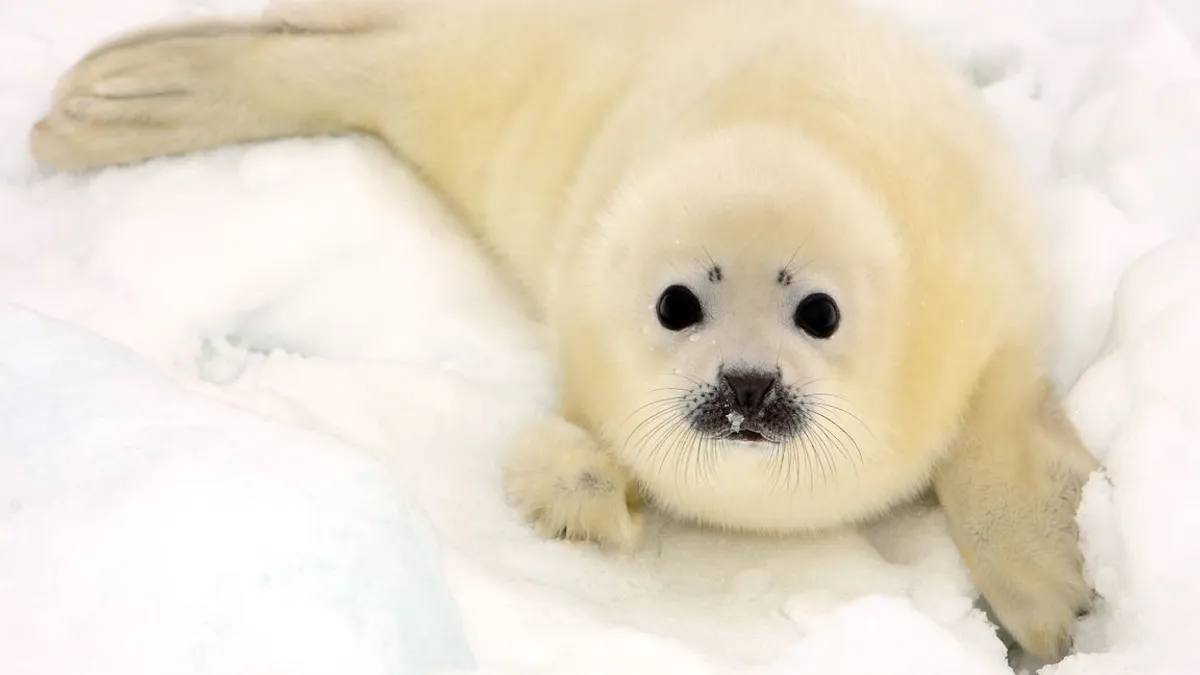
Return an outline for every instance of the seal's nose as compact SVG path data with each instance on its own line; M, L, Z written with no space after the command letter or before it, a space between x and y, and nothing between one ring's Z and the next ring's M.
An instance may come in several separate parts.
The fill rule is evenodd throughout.
M726 384L732 392L737 405L745 412L755 412L760 408L777 383L777 374L763 371L738 371L723 374L723 378Z

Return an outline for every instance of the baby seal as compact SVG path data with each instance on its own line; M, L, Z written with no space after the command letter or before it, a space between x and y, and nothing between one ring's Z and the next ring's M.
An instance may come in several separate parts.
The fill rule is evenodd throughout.
M973 580L1001 622L1029 652L1053 660L1069 649L1072 619L1089 604L1074 516L1082 486L1097 464L1078 438L1040 364L1049 326L1038 214L1002 133L968 83L891 20L830 0L415 0L384 6L323 4L285 8L256 18L189 22L134 32L97 47L60 79L49 113L31 131L31 151L47 167L71 171L284 136L361 132L381 138L428 181L528 292L552 329L562 380L559 415L522 431L503 455L503 481L511 501L541 534L629 549L640 541L642 498L673 515L718 527L773 533L801 532L862 523L933 487Z

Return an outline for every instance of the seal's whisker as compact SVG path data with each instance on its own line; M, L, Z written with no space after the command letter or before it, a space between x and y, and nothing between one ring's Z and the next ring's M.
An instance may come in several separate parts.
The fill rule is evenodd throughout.
M705 457L705 469L704 478L707 483L712 484L713 480L713 476L716 472L717 466L719 459L719 442L710 436L702 439L702 451Z
M664 405L684 407L684 401L683 397L673 396L651 401L638 407L632 412L622 421L622 425L626 424L636 415L642 411L655 406L664 406Z
M812 445L810 441L810 434L803 434L799 437L804 448L804 452L800 454L804 457L805 471L809 478L809 487L810 493L815 492L815 473L813 469Z
M777 489L781 483L785 482L790 466L792 460L791 455L784 446L773 450L768 466L768 474L773 491Z
M819 443L825 457L828 458L831 469L831 473L835 479L837 474L836 467L837 465L834 459L834 450L836 449L839 454L849 459L841 445L829 432L822 421L814 419L810 425L808 432Z
M673 372L670 375L683 379L698 388L702 389L709 388L709 384L695 377L681 373Z
M832 466L827 466L827 459L832 463L832 456L829 449L827 439L821 435L811 433L813 429L820 428L810 423L808 427L809 431L809 435L815 442L813 446L814 454L814 459L819 467L821 479L823 483L828 483L830 479L829 473L832 471Z
M812 407L822 408L839 412L853 419L861 425L866 432L874 437L869 427L865 422L858 414L851 410L819 400L815 401L808 401ZM809 395L810 399L819 397Z
M858 460L857 464L862 464L864 460L861 448L853 436L846 431L842 425L832 418L815 409L810 411L813 416L821 421L817 423L820 428L825 429L826 424L831 425L839 431L842 438L850 442L854 449ZM846 459L852 459L847 451ZM832 433L827 430L826 433ZM845 444L843 443L843 449Z
M645 444L656 439L658 440L648 453L647 460L652 462L657 456L658 460L658 470L661 471L666 459L666 453L661 452L667 439L671 436L673 431L681 427L679 416L667 415L645 435L635 451L639 453L644 452Z
M872 439L876 438L869 425L856 413L852 410L839 406L819 401L808 401L807 409L810 414L820 413L833 423L836 416L829 413L829 411L839 413L854 420ZM849 438L854 438L840 423L837 423L840 430L844 434Z
M641 430L648 425L656 425L669 424L673 422L677 422L680 416L678 407L671 407L659 411L647 416L641 421L629 432L624 441L623 446L628 447ZM640 445L645 442L645 436L641 441L632 448L635 452L640 449ZM653 432L659 426L653 426L650 431Z
M678 408L670 408L656 413L646 418L630 435L631 440L634 433L643 426L647 424L653 425L642 437L641 441L634 447L634 451L640 451L644 445L656 436L663 428L679 422Z

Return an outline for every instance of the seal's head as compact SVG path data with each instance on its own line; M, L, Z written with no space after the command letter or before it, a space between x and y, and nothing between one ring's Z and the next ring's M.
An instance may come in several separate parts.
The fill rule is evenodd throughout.
M606 417L595 421L655 501L686 516L730 526L764 530L806 529L845 519L848 503L859 496L874 469L886 470L884 438L891 423L889 402L897 392L897 354L908 331L903 305L905 262L884 207L863 184L815 146L761 132L739 132L693 142L633 178L613 201L591 250L587 307L597 357L587 381L594 408Z

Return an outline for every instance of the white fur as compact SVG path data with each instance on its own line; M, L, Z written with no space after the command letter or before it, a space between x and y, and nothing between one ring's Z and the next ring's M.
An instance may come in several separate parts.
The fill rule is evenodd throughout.
M1038 367L1048 322L1038 239L1040 224L1001 134L970 87L892 23L828 0L457 0L400 3L388 7L317 5L257 19L184 24L134 33L100 47L62 77L49 113L31 133L32 152L47 166L79 169L280 136L355 131L376 134L422 173L527 289L557 337L564 391L559 415L523 432L505 453L504 481L515 506L543 533L632 549L642 536L639 494L676 515L719 526L773 532L805 531L861 522L933 486L972 575L1001 621L1027 649L1049 659L1064 653L1074 612L1089 603L1073 524L1080 486L1095 467ZM799 387L824 416L798 443L778 447L701 438L662 416L664 392L709 384L728 364L778 366L785 382ZM673 334L656 323L654 300L671 283L686 283L702 296L707 318L699 327ZM790 313L804 294L818 289L838 298L843 326L830 340L815 340L792 326ZM719 284L706 279L712 263L723 268ZM775 276L786 267L794 278L786 287Z

